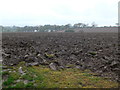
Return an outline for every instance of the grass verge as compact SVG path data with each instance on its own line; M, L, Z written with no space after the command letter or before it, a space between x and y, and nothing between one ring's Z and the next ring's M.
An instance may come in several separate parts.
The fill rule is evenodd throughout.
M93 73L88 70L82 71L78 69L75 69L71 68L58 71L54 71L48 68L49 67L41 66L36 66L26 67L24 62L21 62L20 64L12 68L10 72L7 71L2 73L5 75L2 77L8 76L6 80L6 81L3 82L3 88L117 88L119 83L111 81L107 79L100 77L94 76L94 73ZM22 70L26 73L23 75L18 72L18 71L19 67L22 67Z

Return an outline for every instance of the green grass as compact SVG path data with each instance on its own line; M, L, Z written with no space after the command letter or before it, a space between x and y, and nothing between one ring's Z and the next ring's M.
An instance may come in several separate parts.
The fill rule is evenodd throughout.
M27 84L24 86L27 88L35 88L34 85L35 84L31 82Z
M21 88L21 87L25 88L25 86L23 82L19 82L14 86L10 88Z
M21 77L23 79L30 80L30 81L34 80L34 77L30 74L26 74ZM29 77L28 78L28 76L29 76Z
M2 75L8 75L10 73L8 71L4 71L3 73L2 71Z
M82 71L78 69L76 69L70 68L58 71L54 71L48 68L49 67L41 66L35 66L27 67L23 64L25 63L23 62L18 65L19 66L13 67L13 71L17 71L15 72L10 72L8 73L9 77L8 78L3 84L4 87L7 88L35 88L33 87L40 88L71 88L113 88L118 87L118 83L116 82L111 81L101 77L97 77L93 75L96 75L89 70ZM21 65L23 67L23 71L27 74L24 75L20 75L18 72L18 69ZM24 84L24 80L28 80L29 82L26 84ZM22 80L19 82L14 82L17 80ZM7 72L3 73L6 75Z
M10 76L9 76L7 80L8 81L6 81L3 83L5 86L9 85L14 82L14 78Z

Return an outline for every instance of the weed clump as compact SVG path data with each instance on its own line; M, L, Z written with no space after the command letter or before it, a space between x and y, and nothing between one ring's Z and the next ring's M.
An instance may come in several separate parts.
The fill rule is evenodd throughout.
M49 54L45 53L45 57L50 58L52 58L56 55L52 54Z

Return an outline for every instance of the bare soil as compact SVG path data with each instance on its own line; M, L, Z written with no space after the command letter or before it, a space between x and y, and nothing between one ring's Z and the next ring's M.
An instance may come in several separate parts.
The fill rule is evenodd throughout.
M37 65L45 65L49 67L54 70L57 70L67 68L79 68L80 70L84 70L88 69L92 71L93 72L98 73L98 76L106 77L110 77L112 81L113 80L119 81L120 63L119 57L120 53L118 50L119 45L118 44L118 34L116 33L3 33L2 36L2 48L3 50L2 54L3 60L3 65L12 66L19 64L19 62L25 61L26 62L26 66Z

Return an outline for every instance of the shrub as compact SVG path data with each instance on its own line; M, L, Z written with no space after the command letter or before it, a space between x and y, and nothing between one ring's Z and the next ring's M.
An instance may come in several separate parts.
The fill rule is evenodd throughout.
M68 29L70 30L66 30L65 32L76 32L74 30Z

